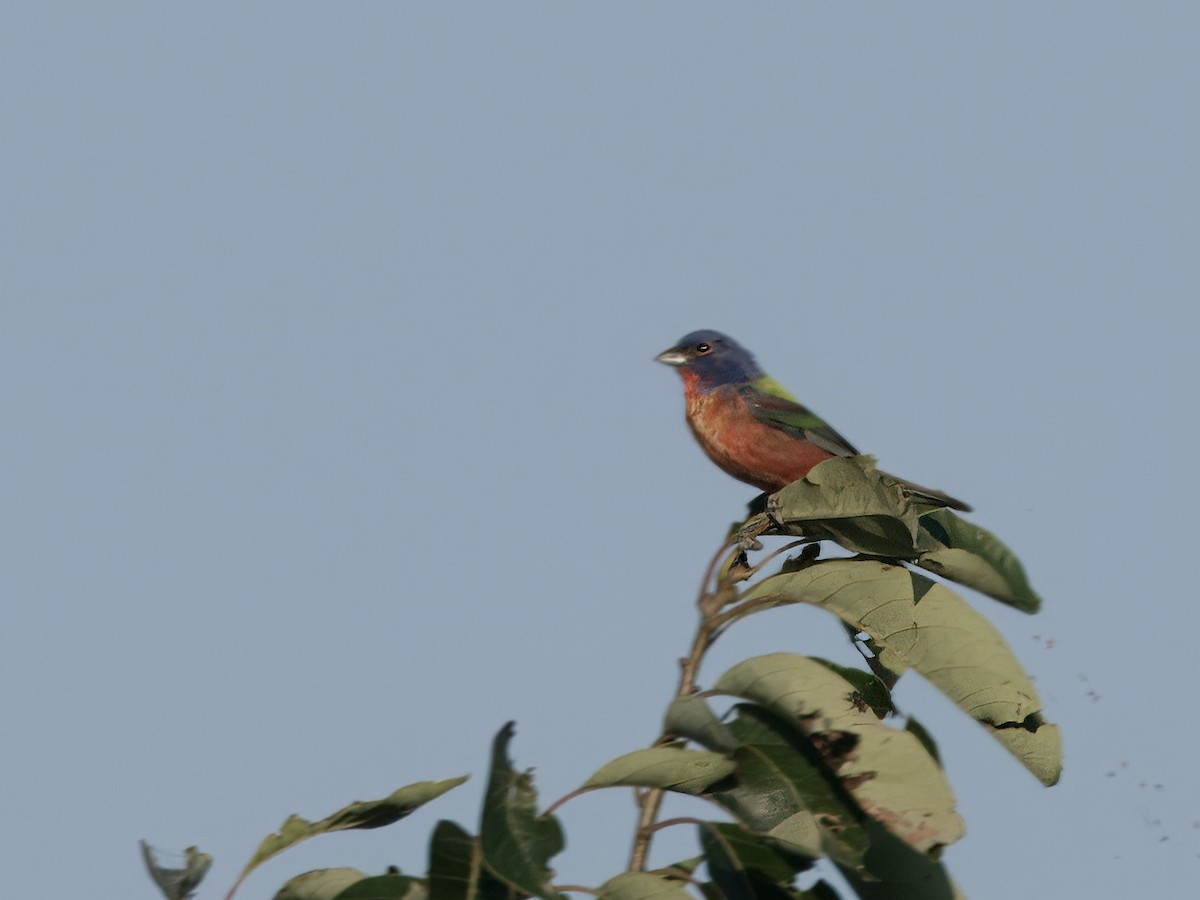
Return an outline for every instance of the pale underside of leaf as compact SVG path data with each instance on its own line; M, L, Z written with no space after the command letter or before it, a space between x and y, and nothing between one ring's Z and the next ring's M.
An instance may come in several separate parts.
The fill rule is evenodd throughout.
M902 567L873 559L824 560L793 572L770 576L746 593L744 599L764 602L770 605L802 602L827 608L855 628L868 633L883 665L896 671L912 667L984 726L1044 783L1054 783L1060 767L1060 739L1056 728L1041 721L1041 701L1029 678L999 633L979 614L950 589Z
M366 829L378 827L397 821L421 806L466 781L467 776L457 778L414 783L401 788L381 800L355 802L319 821L311 822L297 815L292 815L284 822L279 831L265 838L239 876L238 884L258 865L297 843L319 834L351 829Z
M620 785L659 788L695 795L703 793L716 783L731 776L735 769L734 765L724 754L665 746L632 751L605 764L584 783L585 788L607 787Z
M302 873L291 878L277 891L272 900L317 900L317 898L332 898L350 886L368 877L366 873L352 868L327 868Z
M1035 613L1042 602L1030 585L1023 567L1016 555L993 534L975 523L965 520L946 508L924 514L920 520L919 548L923 551L915 561L917 565L948 579L967 586L1027 613Z
M848 734L853 737L853 748L827 761L863 810L922 853L960 838L963 824L954 810L954 795L939 765L915 736L883 724L870 710L862 710L853 700L855 687L824 664L802 656L780 653L746 660L723 674L713 689L751 700L796 723L810 737L826 739Z
M616 876L601 885L598 896L603 900L688 900L690 896L679 879L643 872L627 872Z
M945 508L931 509L917 502L889 476L877 471L871 456L832 458L817 465L804 477L774 494L768 507L774 533L801 534L812 539L834 541L849 550L885 558L910 561L945 578L971 588L1028 613L1036 612L1042 602L1030 585L1018 557L991 532Z

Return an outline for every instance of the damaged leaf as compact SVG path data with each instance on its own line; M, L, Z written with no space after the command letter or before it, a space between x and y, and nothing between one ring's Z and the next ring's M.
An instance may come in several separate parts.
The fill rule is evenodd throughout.
M856 629L867 632L883 666L898 671L913 667L983 726L1046 785L1055 783L1061 770L1061 744L1058 728L1041 720L1041 701L1028 677L999 633L988 621L948 588L900 566L874 559L841 559L821 561L798 571L768 577L747 592L744 597L773 604L806 603L826 608Z
M821 662L794 654L778 653L750 659L732 668L719 679L714 689L758 703L797 726L815 745L826 763L864 811L918 851L929 852L962 836L962 821L954 811L954 796L942 770L915 736L883 724L868 708L865 712L846 698L854 692L854 686Z

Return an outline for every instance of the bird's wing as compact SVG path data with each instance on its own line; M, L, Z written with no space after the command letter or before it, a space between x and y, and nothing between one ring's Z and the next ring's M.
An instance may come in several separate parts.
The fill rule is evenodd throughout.
M767 424L801 439L806 440L837 456L859 455L857 449L813 412L795 401L780 384L768 376L763 376L741 389L754 417Z

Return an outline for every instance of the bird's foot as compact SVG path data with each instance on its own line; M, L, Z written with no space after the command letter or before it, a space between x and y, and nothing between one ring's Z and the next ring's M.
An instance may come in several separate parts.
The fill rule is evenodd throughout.
M743 559L748 552L761 550L763 546L758 539L770 526L770 521L765 513L760 513L748 519L734 534L734 545Z

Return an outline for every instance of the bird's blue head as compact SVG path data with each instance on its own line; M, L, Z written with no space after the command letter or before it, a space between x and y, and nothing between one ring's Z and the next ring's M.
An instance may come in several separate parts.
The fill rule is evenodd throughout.
M655 360L679 368L686 382L694 381L696 387L704 392L723 385L748 383L762 377L763 373L756 363L752 355L731 338L715 330L699 330L686 335L673 347L659 354Z

